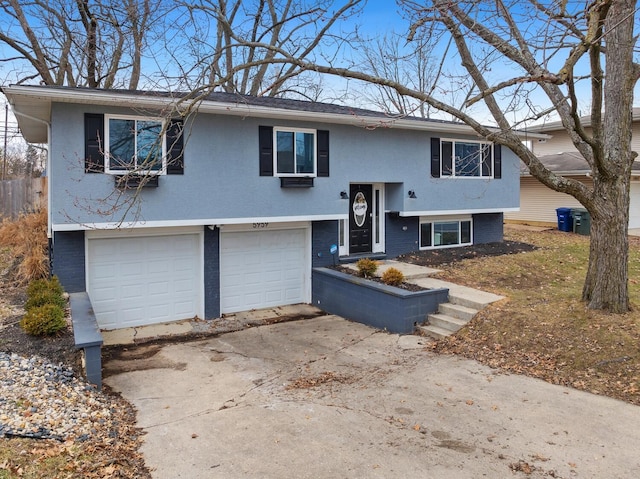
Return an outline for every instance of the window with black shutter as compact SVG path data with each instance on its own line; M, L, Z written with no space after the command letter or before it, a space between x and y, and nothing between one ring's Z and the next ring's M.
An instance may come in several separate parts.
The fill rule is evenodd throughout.
M285 186L294 185L312 186L313 181L302 181L301 178L328 177L330 173L329 130L296 129L283 127L259 126L259 176L277 176L286 179L281 182ZM291 181L287 178L298 178L299 180Z
M117 175L145 175L184 174L184 158L183 121L179 119L165 120L161 118L152 118L123 115L110 115L85 113L85 171L89 173L104 172Z
M488 142L472 140L462 140L431 138L431 176L435 178L442 177L489 178L501 178L501 147Z

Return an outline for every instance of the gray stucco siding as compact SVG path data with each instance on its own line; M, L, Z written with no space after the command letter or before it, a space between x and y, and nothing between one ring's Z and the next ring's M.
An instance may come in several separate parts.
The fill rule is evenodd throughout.
M109 174L84 174L84 112L132 114L141 114L134 110L93 107L56 103L52 108L51 166L52 216L54 224L100 223L125 220L166 221L318 216L345 215L348 211L347 201L340 199L340 191L348 189L349 183L396 183L395 196L388 198L387 207L392 201L394 210L410 212L495 209L517 207L519 202L518 161L511 152L503 151L503 178L498 180L431 178L429 168L430 136L428 132L388 128L366 129L360 126L286 121L205 114L197 114L187 126L184 175L160 176L158 188L144 188L129 209L132 193L114 194L114 178ZM280 188L280 178L259 176L258 125L324 129L330 131L330 177L316 177L312 188ZM417 199L407 199L407 192L410 188L416 192ZM112 209L117 202L122 207Z

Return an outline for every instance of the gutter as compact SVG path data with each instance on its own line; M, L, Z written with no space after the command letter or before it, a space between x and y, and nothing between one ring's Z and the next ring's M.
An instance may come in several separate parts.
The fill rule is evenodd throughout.
M292 110L254 105L238 102L215 102L207 100L186 100L181 102L179 98L138 95L125 93L111 96L108 92L98 90L94 91L74 90L71 96L68 90L44 89L40 87L18 86L3 87L5 95L19 96L51 102L76 103L98 105L111 105L131 107L142 107L162 109L169 107L178 107L181 103L187 107L199 103L196 110L203 113L231 115L245 117L302 120L328 123L345 124L369 128L395 128L443 133L456 133L466 135L478 135L473 129L465 124L447 123L418 119L395 118L382 116L350 115L333 113ZM522 139L547 139L552 137L545 134L515 131ZM490 127L491 132L499 132L499 129Z

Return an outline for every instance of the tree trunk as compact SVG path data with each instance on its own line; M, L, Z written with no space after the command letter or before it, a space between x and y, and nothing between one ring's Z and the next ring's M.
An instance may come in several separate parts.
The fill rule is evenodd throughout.
M595 201L595 206L592 210L590 237L590 252L588 270L583 289L582 298L587 304L590 309L598 309L616 313L623 313L629 311L628 280L628 229L629 207L629 176L622 175L606 181L596 179L595 190L596 197L601 199ZM606 191L606 196L601 196Z
M583 290L583 300L587 301L589 308L621 313L629 311L628 284L628 229L631 167L636 154L631 149L633 88L638 76L633 63L633 47L635 43L633 35L635 0L630 0L612 1L604 24L607 53L604 92L605 113L602 117L602 135L596 137L597 145L594 149L594 188L591 201L583 203L593 214L589 266Z

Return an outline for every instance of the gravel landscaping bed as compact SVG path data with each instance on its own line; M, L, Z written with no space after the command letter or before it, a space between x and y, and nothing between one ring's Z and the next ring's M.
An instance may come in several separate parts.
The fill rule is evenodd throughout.
M29 438L85 441L92 435L100 433L114 434L114 424L122 414L118 414L117 407L110 398L96 390L95 387L77 378L73 370L61 364L53 364L37 356L26 358L17 354L0 352L0 389L2 393L0 400L0 436Z

